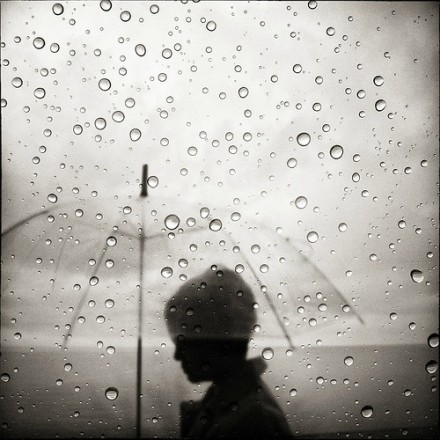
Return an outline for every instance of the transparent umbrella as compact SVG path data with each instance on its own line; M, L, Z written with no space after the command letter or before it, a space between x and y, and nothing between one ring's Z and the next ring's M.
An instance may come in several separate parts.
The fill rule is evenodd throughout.
M236 210L187 202L183 199L158 197L154 192L147 194L147 174L145 166L140 196L125 200L78 199L35 214L4 231L3 295L9 293L5 302L4 315L9 323L3 331L4 344L8 347L21 347L28 341L37 345L56 346L63 355L64 373L81 365L86 372L81 375L88 378L87 385L95 388L94 402L121 402L118 412L126 427L132 419L128 433L140 437L148 432L147 409L155 399L149 384L153 370L158 376L166 364L161 353L165 349L168 338L162 311L167 300L187 280L199 275L209 268L227 267L240 274L254 290L259 321L254 327L250 345L251 350L269 360L274 356L275 346L291 352L298 344L326 337L329 325L336 325L337 329L343 331L344 325L354 319L362 320L355 310L329 280L306 255L307 243L296 243L293 238L286 237L272 225L259 222L250 208ZM101 357L120 358L104 368L96 358L96 347L104 352ZM56 380L57 385L63 387L63 379Z

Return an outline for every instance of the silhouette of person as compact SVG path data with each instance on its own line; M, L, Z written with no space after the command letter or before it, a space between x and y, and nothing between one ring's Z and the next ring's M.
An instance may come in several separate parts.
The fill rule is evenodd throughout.
M228 269L214 270L209 269L201 275L187 281L167 303L165 313L169 332L175 343L175 359L181 361L182 369L192 383L207 381L213 382L203 399L197 402L191 401L181 403L181 436L189 438L235 438L266 439L291 437L291 432L282 411L269 390L260 377L265 368L265 361L260 358L252 360L246 360L247 346L252 329L256 322L255 302L251 289L238 274Z

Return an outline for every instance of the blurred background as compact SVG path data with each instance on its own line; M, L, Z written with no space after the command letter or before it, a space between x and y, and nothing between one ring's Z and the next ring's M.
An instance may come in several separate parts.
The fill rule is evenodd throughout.
M438 435L438 4L434 2L203 2L102 1L83 2L1 1L2 243L0 395L1 431L2 437L180 437L179 402L202 397L209 384L190 384L173 356L174 346L167 333L163 310L168 299L186 280L209 268L229 267L242 275L255 291L258 319L249 346L249 357L264 357L268 367L263 377L285 413L294 436L308 438L431 438Z

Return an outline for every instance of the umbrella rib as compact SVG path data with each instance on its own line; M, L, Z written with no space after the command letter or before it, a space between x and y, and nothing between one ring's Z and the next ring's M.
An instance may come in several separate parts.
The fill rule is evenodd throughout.
M277 312L275 307L266 292L263 292L264 295L282 331L284 335L284 336L288 342L289 346L292 350L295 350L295 348L289 334L287 332L283 325L282 321ZM245 253L243 252L242 251L245 261L256 279L260 286L261 287L262 285L258 276L253 267L248 260ZM230 236L231 241L236 245L237 245L236 241L231 237Z
M87 288L83 294L81 298L77 308L77 312L73 318L70 323L70 333L72 336L74 327L80 312L84 304L91 286L90 287L90 283ZM95 270L93 272L92 276L96 275L103 261L106 252L108 248L108 245L105 245L102 254L99 259L96 266ZM64 349L67 345L68 339L68 335L64 335L64 342L63 347Z

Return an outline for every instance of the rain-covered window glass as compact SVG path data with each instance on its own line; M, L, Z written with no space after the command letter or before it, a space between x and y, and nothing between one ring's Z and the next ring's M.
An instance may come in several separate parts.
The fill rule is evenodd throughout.
M289 2L199 1L97 1L1 1L2 234L0 430L2 437L211 437L431 438L438 433L438 7L435 2Z

